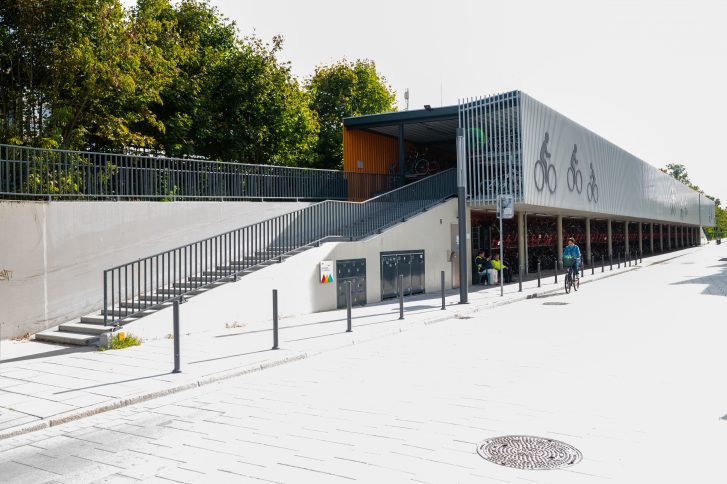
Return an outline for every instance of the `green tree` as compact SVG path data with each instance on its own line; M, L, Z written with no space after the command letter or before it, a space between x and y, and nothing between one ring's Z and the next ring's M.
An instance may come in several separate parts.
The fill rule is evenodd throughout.
M141 0L133 16L124 11L118 0L64 0L28 1L17 0L0 3L0 40L2 51L1 71L3 128L1 133L2 139L15 143L48 145L76 148L119 148L130 145L147 146L154 141L142 132L142 125L160 126L149 106L160 101L159 91L173 77L174 57L152 45L153 39L164 36L169 26L155 20L148 14L168 7L168 0Z
M686 185L691 185L685 165L681 164L671 163L666 165L666 167L661 169L661 171L671 176L682 183Z
M319 66L312 77L306 82L306 87L310 94L310 106L317 115L320 126L320 133L317 144L315 166L322 168L341 168L343 155L342 138L342 119L346 117L380 113L395 110L395 94L382 75L378 73L374 62L370 60L358 60L354 62L343 60L328 66Z
M195 129L199 145L199 151L213 158L260 164L298 165L300 161L312 156L318 131L318 126L315 117L308 107L308 97L290 73L289 65L278 62L276 57L282 45L282 37L273 38L273 46L266 46L259 38L249 37L242 41L233 55L227 56L212 69L202 92L203 105Z

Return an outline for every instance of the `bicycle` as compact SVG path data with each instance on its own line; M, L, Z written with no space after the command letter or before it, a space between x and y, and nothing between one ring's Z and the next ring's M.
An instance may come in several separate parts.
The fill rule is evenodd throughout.
M579 285L579 274L577 269L576 271L576 262L580 262L580 258L564 257L563 260L563 266L568 268L565 277L565 290L567 294L570 293L571 287L576 291L578 291Z
M589 202L593 201L594 203L598 203L598 186L595 180L595 174L592 163L590 165L591 173L589 182L587 186L587 196Z
M546 183L551 193L555 193L557 186L556 172L554 164L546 162L546 158L549 159L551 155L547 150L547 144L549 140L549 133L546 131L543 143L541 147L540 158L536 161L534 169L534 178L536 187L538 191L542 191Z
M567 181L569 190L572 191L575 189L580 194L582 191L582 175L580 170L576 168L578 161L576 157L577 145L574 144L574 147L570 162L570 166L567 172Z

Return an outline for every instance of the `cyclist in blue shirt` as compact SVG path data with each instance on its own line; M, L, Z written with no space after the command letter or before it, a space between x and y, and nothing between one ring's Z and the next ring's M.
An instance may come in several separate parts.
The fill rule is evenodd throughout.
M568 245L564 248L563 253L563 258L573 258L574 262L574 272L578 275L580 261L581 257L581 253L579 247L575 243L573 236L568 239Z

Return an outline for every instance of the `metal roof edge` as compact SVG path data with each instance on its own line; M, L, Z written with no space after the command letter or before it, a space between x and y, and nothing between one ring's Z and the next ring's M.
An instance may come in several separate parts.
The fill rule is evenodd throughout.
M344 127L359 128L373 127L378 126L402 124L431 121L435 121L443 119L453 119L458 117L458 105L450 105L452 106L434 107L430 109L421 109L405 111L399 111L384 113L342 118Z

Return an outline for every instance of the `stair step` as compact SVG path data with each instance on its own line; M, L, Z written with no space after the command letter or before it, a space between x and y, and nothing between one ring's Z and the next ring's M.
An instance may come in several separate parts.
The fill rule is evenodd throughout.
M103 326L104 322L104 318L103 314L100 315L84 316L80 318L80 323L86 324L101 325ZM111 312L109 310L109 317L111 316Z
M191 289L189 290L181 288L172 289L168 288L162 288L157 290L156 293L159 294L160 299L166 299L172 297L183 295L192 295L199 294L207 290L218 286L216 285L212 285L209 287L201 287L205 284L199 284L196 289ZM201 283L211 282L209 278L197 278L198 280L192 282L203 282Z
M170 305L172 302L162 302L164 298L160 298L160 302L156 303L154 299L148 300L144 300L144 299L131 302L122 302L118 305L123 308L127 308L136 310L151 309L158 309L166 305Z
M36 340L62 344L83 346L97 343L99 339L99 336L86 334L61 331L46 331L35 334L35 338Z
M111 327L106 327L101 324L73 323L64 323L59 326L58 331L61 332L66 332L80 334L94 335L98 335L111 330Z
M217 283L224 282L229 282L233 281L233 277L228 277L216 278L200 276L191 276L186 279L190 282L213 282ZM192 291L193 294L203 291L207 289L200 289L196 291Z

